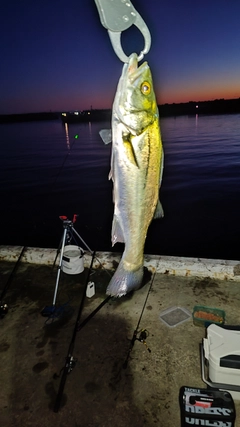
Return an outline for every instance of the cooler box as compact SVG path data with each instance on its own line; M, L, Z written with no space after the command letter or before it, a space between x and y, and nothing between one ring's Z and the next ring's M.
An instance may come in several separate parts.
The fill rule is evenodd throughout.
M205 383L212 387L229 391L234 399L240 400L240 331L238 326L237 328L231 327L222 327L212 324L207 329L207 338L203 338L203 344L201 347L201 360L202 378ZM208 373L208 378L205 377L205 367L207 361Z

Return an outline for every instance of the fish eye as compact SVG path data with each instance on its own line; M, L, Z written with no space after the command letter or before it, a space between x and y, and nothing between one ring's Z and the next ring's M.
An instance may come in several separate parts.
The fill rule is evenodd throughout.
M148 95L150 93L151 89L151 88L150 84L146 81L144 81L141 86L141 91L144 95Z

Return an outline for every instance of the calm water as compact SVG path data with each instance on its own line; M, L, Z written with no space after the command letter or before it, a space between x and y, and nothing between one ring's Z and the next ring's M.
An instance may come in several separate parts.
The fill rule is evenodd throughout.
M1 225L0 244L24 245L46 247L58 247L63 231L60 215L66 215L71 218L74 213L80 214L75 228L82 237L93 250L111 250L111 223L113 211L112 196L112 185L108 178L111 147L103 144L98 134L100 129L109 127L109 123L82 124L65 126L57 122L15 123L0 126L0 135ZM240 229L239 221L240 203L240 114L236 115L165 118L161 119L161 126L165 155L165 166L160 196L166 217L151 224L146 241L145 252L155 254L233 259L240 259L239 247ZM122 251L123 245L117 244L113 250Z

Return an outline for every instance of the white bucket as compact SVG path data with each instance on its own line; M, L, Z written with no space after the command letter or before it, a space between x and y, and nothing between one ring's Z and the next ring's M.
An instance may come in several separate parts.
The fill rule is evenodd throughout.
M84 271L84 259L83 257L84 253L83 249L75 245L66 245L64 248L63 253L62 268L63 272L64 272L68 274L78 274Z

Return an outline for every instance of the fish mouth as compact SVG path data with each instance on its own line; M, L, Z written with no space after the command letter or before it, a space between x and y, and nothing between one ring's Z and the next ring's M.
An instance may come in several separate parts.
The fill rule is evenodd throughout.
M148 68L148 64L146 61L138 67L138 57L136 53L132 53L130 57L127 69L127 74L131 81L133 81L141 75L143 71Z
M138 58L136 53L134 53L130 56L128 66L128 73L131 74L135 72L138 68Z

